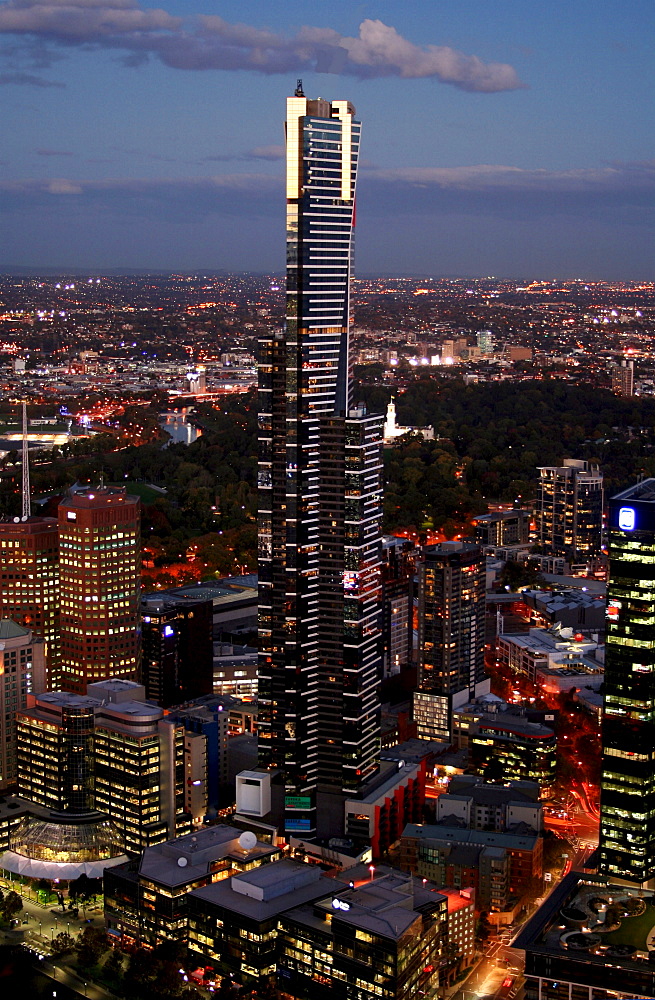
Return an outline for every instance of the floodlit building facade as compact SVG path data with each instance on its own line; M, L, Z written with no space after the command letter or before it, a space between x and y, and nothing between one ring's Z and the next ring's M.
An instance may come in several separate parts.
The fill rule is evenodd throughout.
M84 695L88 684L110 678L137 679L140 668L139 606L141 575L140 501L138 497L128 495L124 488L101 486L74 492L63 500L58 509L60 554L61 646L61 686L63 690Z

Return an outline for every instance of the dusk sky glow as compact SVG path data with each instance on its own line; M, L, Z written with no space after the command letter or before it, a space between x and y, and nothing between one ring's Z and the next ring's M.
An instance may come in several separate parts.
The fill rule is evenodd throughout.
M352 100L363 123L362 160L359 180L356 273L619 279L653 279L655 189L653 43L655 39L655 7L651 0L554 0L548 4L522 0L416 0L329 4L291 0L282 5L256 0L164 0L160 9L132 0L9 0L0 3L0 242L0 266L281 271L284 259L283 121L286 100L301 75L306 95Z

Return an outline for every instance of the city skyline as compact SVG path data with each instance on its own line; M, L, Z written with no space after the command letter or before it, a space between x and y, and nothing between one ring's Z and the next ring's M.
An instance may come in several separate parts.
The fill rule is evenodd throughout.
M192 12L178 0L156 11L125 0L77 1L65 7L34 0L10 0L0 5L5 133L12 137L0 158L0 203L5 220L3 266L278 271L283 236L276 207L282 191L282 137L275 111L300 75L310 93L348 92L366 123L366 150L359 181L358 274L393 273L609 278L647 277L651 272L652 150L649 146L649 39L653 33L652 5L632 3L629 14L615 2L606 3L602 20L587 0L536 12L505 0L492 8L476 1L464 11L382 3L327 12L292 3L274 13L256 1L223 4L219 13L201 1Z

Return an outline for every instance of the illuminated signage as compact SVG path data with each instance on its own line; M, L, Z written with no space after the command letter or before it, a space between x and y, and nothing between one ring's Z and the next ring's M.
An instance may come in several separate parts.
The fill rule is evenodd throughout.
M67 511L67 520L72 521L76 521L77 517L77 515L75 511Z
M332 903L332 908L336 910L341 910L348 911L350 908L350 904L337 898L333 898Z
M621 507L619 510L618 521L619 529L626 531L631 531L635 529L636 523L636 513L634 508L628 507Z

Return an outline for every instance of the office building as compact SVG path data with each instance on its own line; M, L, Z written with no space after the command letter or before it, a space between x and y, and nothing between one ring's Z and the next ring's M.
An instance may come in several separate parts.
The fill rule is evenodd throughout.
M655 966L648 928L652 928L655 917L655 897L651 891L629 888L603 878L570 872L548 896L514 940L513 948L525 951L525 1000L635 1000L655 997Z
M452 541L427 547L419 571L419 645L418 688L413 697L413 713L419 739L451 741L453 709L488 691L490 682L484 676L485 562L482 551L476 544Z
M146 697L166 708L213 692L213 604L210 598L167 594L151 595L142 598L140 608L142 639L142 680L146 690Z
M599 871L614 880L646 884L655 877L655 771L653 760L655 741L655 691L652 678L655 671L655 650L653 646L653 625L655 621L655 479L648 479L613 497L609 506L609 541L610 563L608 590L604 702L602 726L602 761Z
M536 540L546 554L565 556L571 559L589 559L600 555L602 542L603 478L598 466L583 460L565 459L562 466L540 467L536 512L537 533Z
M541 722L531 720L525 710L517 709L499 700L483 702L471 711L467 706L454 713L456 718L459 714L462 721L457 721L456 726L461 728L466 724L470 766L472 772L483 777L485 781L503 784L508 781L529 781L539 784L541 798L548 798L554 794L557 765L557 740L552 727Z
M140 668L139 606L141 577L140 502L138 497L128 495L124 488L101 486L71 492L58 507L59 535L60 583L61 686L63 690L84 695L88 684L110 678L137 679Z
M380 623L379 618L381 418L367 416L362 407L353 407L349 382L350 276L360 124L349 101L307 100L300 85L287 103L286 140L287 248L287 323L261 342L259 378L259 610L260 620L259 701L259 766L284 782L285 800L283 825L289 835L339 834L344 800L376 773L379 738Z
M185 786L188 779L194 780L191 774L187 775L185 765L185 729L160 708L145 701L144 686L117 678L89 685L89 696L98 701L95 710L93 748L93 800L95 809L109 816L120 836L127 853L137 853L144 848L186 833L191 829L191 816L186 810Z
M137 853L144 848L190 831L190 816L184 812L185 759L184 754L184 727L167 718L161 709L144 701L144 688L136 683L112 679L90 685L90 694L82 696L64 692L50 692L34 697L30 706L17 713L17 755L18 787L20 795L42 809L80 817L81 822L99 815L109 819L113 833L123 852Z
M28 696L45 690L46 676L44 645L43 639L33 636L29 629L24 628L10 620L0 618L0 791L15 785L17 780L17 745L16 712L26 708Z
M220 805L227 805L233 801L232 792L227 790L228 780L227 750L232 698L207 696L170 711L170 717L185 727L185 767L187 774L185 794L190 798L184 812L190 812L195 824L199 819L200 787L197 783L203 780L204 809L208 817L215 818ZM200 770L194 762L196 758L201 762Z
M186 941L188 930L187 921L189 893L194 889L222 881L280 858L281 848L257 841L256 837L225 825L215 825L144 850L139 859L114 867L105 875L104 890L105 919L108 932L125 947L139 944L153 947L171 940Z
M442 962L448 946L448 901L435 886L383 865L372 871L362 864L328 879L316 866L285 860L194 890L189 897L189 945L192 962L229 974L249 986L276 981L281 990L300 997L328 998L381 996L393 1000L420 996L435 997L439 988Z
M47 685L50 689L59 687L59 621L60 613L58 524L55 518L30 516L23 520L17 519L0 522L0 617L13 620L43 639L48 674Z

